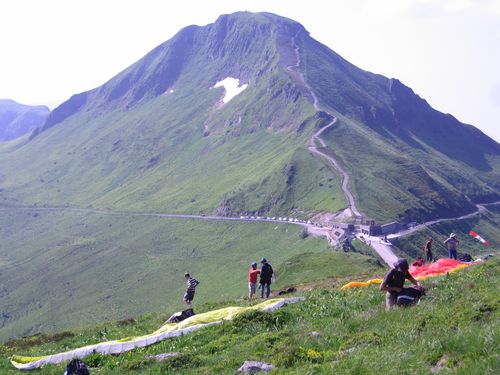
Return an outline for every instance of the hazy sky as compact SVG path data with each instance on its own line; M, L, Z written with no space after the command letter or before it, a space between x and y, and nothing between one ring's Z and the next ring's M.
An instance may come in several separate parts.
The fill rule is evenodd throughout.
M440 111L453 114L461 121L475 125L488 135L500 142L500 0L309 0L305 1L275 0L180 0L176 1L144 0L0 0L0 98L9 98L24 104L46 104L52 108L74 94L99 86L128 66L138 60L157 45L169 39L182 27L193 24L204 25L214 22L218 15L241 10L267 11L291 18L303 24L313 37L329 47L360 68L392 78L398 78Z

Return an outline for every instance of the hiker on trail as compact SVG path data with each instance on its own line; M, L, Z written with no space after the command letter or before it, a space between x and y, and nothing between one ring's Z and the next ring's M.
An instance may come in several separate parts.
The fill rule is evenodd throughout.
M191 277L189 273L185 273L184 276L187 283L187 288L183 299L186 304L190 306L191 306L192 302L194 298L195 290L196 287L199 283L199 281L192 277Z
M459 244L459 241L455 233L451 233L449 238L444 241L444 244L447 246L449 258L457 260L457 248Z
M422 284L413 278L409 272L409 266L407 260L403 258L399 258L394 264L394 268L389 271L384 278L383 282L381 283L380 290L382 291L386 291L386 310L389 310L396 304L398 295L403 290L404 284L406 279L410 280L416 287L422 288Z
M257 268L257 263L252 261L251 266L251 267L248 272L248 288L249 292L248 297L250 302L251 301L253 296L254 295L256 290L257 279L258 275L262 272Z
M424 252L426 257L426 262L432 263L433 262L432 245L433 240L434 239L430 238L429 239L425 244L424 248Z
M274 272L271 265L268 262L266 258L262 258L261 260L262 268L261 266L260 279L260 297L264 299L264 290L266 287L266 298L269 298L270 292L270 288L272 277Z

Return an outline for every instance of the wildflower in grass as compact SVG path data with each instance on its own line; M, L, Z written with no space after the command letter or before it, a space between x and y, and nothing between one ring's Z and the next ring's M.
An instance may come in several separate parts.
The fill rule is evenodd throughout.
M321 353L313 349L308 349L306 353L308 358L313 360L317 360L317 359L321 358Z

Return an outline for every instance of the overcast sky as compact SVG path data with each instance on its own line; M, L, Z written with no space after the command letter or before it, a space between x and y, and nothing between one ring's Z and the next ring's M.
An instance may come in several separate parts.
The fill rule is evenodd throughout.
M182 27L193 24L204 25L214 22L218 15L241 10L267 11L291 18L303 24L315 39L326 45L360 68L392 78L398 78L440 111L452 114L463 122L473 124L494 139L500 142L500 0L313 0L301 1L279 0L139 0L0 0L0 98L12 99L24 104L45 104L52 108L75 94L99 86L128 66L138 60L157 45L169 39Z

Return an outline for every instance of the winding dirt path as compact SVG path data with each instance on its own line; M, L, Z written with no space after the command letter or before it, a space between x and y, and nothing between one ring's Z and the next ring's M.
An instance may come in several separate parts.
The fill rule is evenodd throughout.
M322 111L331 116L332 121L314 133L308 142L308 149L313 156L317 158L325 161L335 168L342 177L342 190L352 214L355 216L355 223L360 224L361 220L364 215L358 210L353 195L349 189L349 174L341 167L336 159L322 151L321 148L325 149L327 147L320 135L325 131L330 128L336 123L337 119L334 115L325 110L320 108L318 98L315 93L305 79L303 74L299 69L301 62L299 48L294 37L291 38L291 44L295 53L295 64L287 66L287 70L298 79L301 84L305 87L312 99L314 108L318 111ZM477 209L475 212L455 218L446 218L430 221L388 236L389 239L405 236L437 223L449 221L466 219L478 215L486 209L484 205L476 204ZM394 253L390 244L382 241L377 237L366 237L367 244L372 247L391 268L397 257ZM332 239L328 235L329 243ZM490 203L497 204L500 202Z
M356 221L360 221L363 215L357 208L353 195L349 189L349 175L339 164L335 158L323 152L317 147L317 143L319 143L321 148L327 148L326 144L321 137L322 133L333 126L337 122L337 118L332 114L325 110L320 108L318 99L315 93L305 79L303 74L299 69L301 61L300 59L299 46L296 44L295 37L291 37L291 43L294 49L296 60L294 65L287 66L287 69L295 74L303 85L307 90L313 101L313 105L316 111L322 111L328 114L332 119L332 121L314 133L308 142L308 149L313 156L317 158L325 161L335 168L342 178L342 190L346 199L348 206L355 217Z
M319 137L322 132L328 128L334 125L338 118L334 118L329 124L322 128L311 137L308 148L311 154L317 157L317 158L325 160L333 166L339 173L342 177L342 189L345 197L348 203L348 206L351 210L357 220L360 220L363 215L359 211L356 206L354 198L351 192L348 187L349 183L349 177L348 173L343 170L335 159L329 155L322 152L316 145L315 141L317 140L322 146L322 147L326 147L324 141Z

